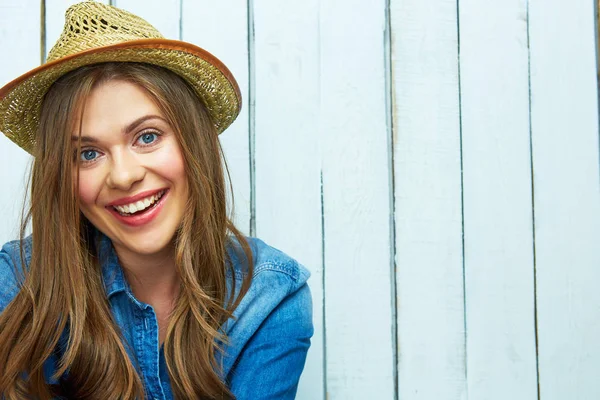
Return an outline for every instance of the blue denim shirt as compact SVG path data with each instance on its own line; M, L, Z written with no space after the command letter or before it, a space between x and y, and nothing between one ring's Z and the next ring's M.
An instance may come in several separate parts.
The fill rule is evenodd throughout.
M235 319L228 320L224 328L229 337L223 357L224 376L229 388L238 399L293 399L296 393L298 381L303 368L313 332L311 295L306 282L310 273L289 256L255 238L248 238L254 257L255 265L251 287L235 311ZM131 356L144 383L148 399L172 399L173 396L163 351L159 347L158 324L153 307L137 300L129 287L110 241L106 240L100 250L104 283L111 310L124 338L130 345ZM12 266L15 262L20 269L19 241L6 243L0 252L0 314L16 294L18 289ZM244 273L233 252L229 251L234 261L235 277L229 275L230 283L233 277L239 290ZM50 378L58 364L58 358L52 357L45 364L45 372L49 383L55 383ZM30 260L31 236L24 241L26 261Z

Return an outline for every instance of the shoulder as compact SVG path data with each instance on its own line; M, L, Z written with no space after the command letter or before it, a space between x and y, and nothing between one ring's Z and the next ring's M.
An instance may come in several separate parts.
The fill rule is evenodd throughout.
M240 303L234 314L238 318L237 323L244 316L246 321L251 319L253 323L258 323L260 319L265 319L269 312L277 308L284 300L288 300L288 307L297 307L300 313L309 314L312 310L308 281L310 277L309 270L289 255L257 238L251 237L246 238L253 255L253 264L252 277L249 289ZM249 273L246 263L239 262L239 252L237 257L233 259L235 277L233 281L236 297L241 286L242 281ZM299 291L303 292L296 296L292 296Z
M272 334L277 335L280 340L293 341L295 337L310 338L313 332L312 313L312 300L310 291L307 283L310 276L308 269L287 254L257 238L247 237L253 256L254 266L250 287L234 312L234 317L227 322L225 329L230 339L224 364L226 373L248 344L253 340L263 340ZM236 292L241 282L242 278L247 276L247 270L236 258L234 260Z
M269 279L270 276L283 274L289 281L291 285L290 289L297 288L306 283L310 276L310 272L293 258L282 251L274 247L269 245L260 239L253 237L245 237L252 252L253 260L253 280L258 279ZM237 240L233 239L230 243L229 252L233 262L236 280L241 281L248 273L247 264L240 261L243 257L241 246Z
M21 249L23 250L26 266L29 262L31 253L31 235L22 241L18 240L12 241L4 244L0 250L0 311L1 313L16 295L19 289L19 283L24 275L24 271L21 260Z
M285 275L295 284L292 286L298 286L304 284L310 276L310 272L293 258L281 251L267 244L263 241L257 238L248 238L250 244L253 251L254 261L254 266L253 277L256 278L260 275L268 271L273 272L277 272Z
M288 313L292 312L296 314L298 322L302 322L303 318L307 322L312 321L312 306L310 292L308 288L308 281L310 277L310 273L307 268L285 253L257 238L247 238L253 251L254 263L253 275L250 289L247 295L250 301L262 300L266 310L272 310L278 312L283 309Z
M312 308L310 292L308 285L310 274L309 270L289 255L257 238L251 237L245 237L252 252L253 262L252 278L249 289L244 296L234 313L236 320L235 324L246 323L257 325L275 310L285 301L288 310L295 307L299 313L312 319ZM236 297L243 280L249 273L247 264L239 261L242 257L239 249L232 258L235 276L232 280ZM234 245L239 246L237 240Z

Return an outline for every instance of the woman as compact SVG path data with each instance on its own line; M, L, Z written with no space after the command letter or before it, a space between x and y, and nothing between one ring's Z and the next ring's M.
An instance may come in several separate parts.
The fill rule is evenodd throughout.
M226 213L224 170L218 134L233 122L241 107L239 89L229 71L216 58L191 44L163 39L153 27L130 13L93 1L71 6L63 34L48 56L48 62L0 89L0 131L35 157L31 177L31 207L23 222L20 240L6 244L0 253L0 366L0 394L6 398L150 399L285 399L294 397L312 334L310 293L307 286L308 271L292 259L257 239L245 238L232 224ZM27 238L24 233L28 221L33 233Z

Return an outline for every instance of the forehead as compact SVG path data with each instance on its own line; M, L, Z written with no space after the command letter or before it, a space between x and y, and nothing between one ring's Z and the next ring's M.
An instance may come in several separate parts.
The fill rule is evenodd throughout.
M131 82L120 80L111 80L100 83L94 88L83 102L80 117L75 121L75 127L80 127L82 135L93 137L111 135L121 132L133 122L145 116L155 115L165 120L164 113L145 89Z

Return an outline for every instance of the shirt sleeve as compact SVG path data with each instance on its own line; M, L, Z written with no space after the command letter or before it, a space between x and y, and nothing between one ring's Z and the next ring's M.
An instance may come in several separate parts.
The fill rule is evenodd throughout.
M13 261L15 255L18 256L18 251L14 252L14 242L5 244L0 251L0 312L1 314L4 310L17 294L19 289L15 275L15 271ZM20 266L20 262L18 262L19 268Z
M235 396L237 400L267 400L274 399L281 400L294 399L296 394L299 379L303 369L313 333L312 312L312 302L309 288L305 283L296 291L284 299L268 316L247 343L227 377L230 389Z

